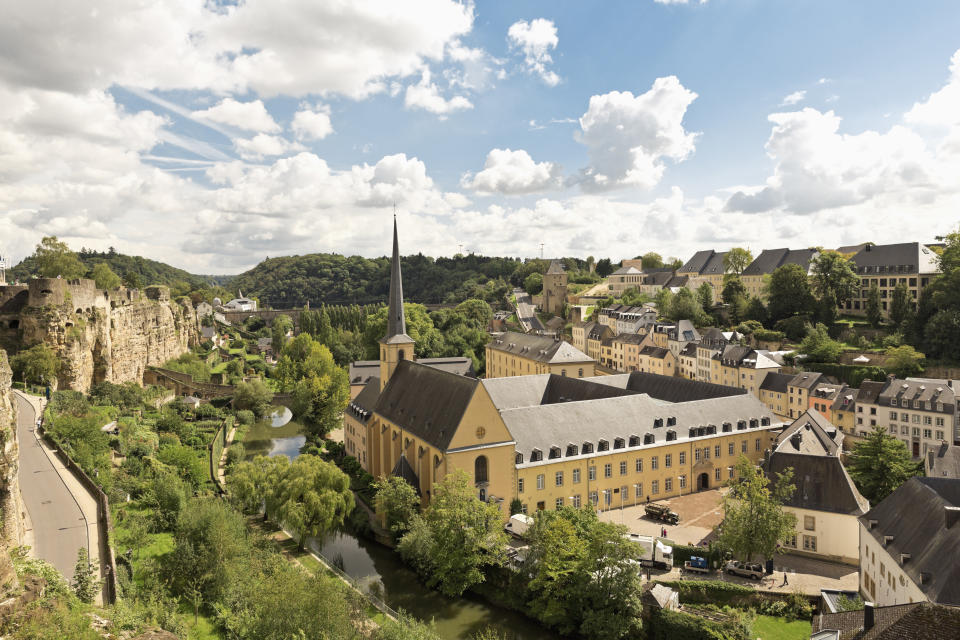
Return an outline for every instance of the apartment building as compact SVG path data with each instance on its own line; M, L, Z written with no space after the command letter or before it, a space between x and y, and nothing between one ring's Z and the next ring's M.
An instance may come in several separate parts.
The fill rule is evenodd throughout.
M697 356L696 379L700 381L710 382L714 382L712 375L712 359L714 355L722 351L729 343L723 332L717 328L710 328L702 335L697 347Z
M860 280L860 288L857 296L845 304L844 311L856 315L865 315L867 294L874 284L879 288L882 312L888 315L894 287L900 284L906 284L915 305L923 291L939 273L938 255L930 248L920 243L914 242L886 245L866 245L851 258Z
M890 375L872 403L863 402L864 410L869 409L876 422L875 426L879 426L904 442L914 458L925 457L928 450L937 450L942 442L952 443L957 409L956 397L950 386L932 381L902 380Z
M822 380L814 386L809 395L809 408L814 409L826 418L830 423L835 423L833 412L833 406L838 397L847 392L848 386L843 383L835 384Z
M863 598L880 606L920 602L929 602L956 607L960 606L960 565L957 561L957 551L960 547L960 480L943 478L913 477L860 518L859 553L860 579L859 587Z
M783 545L792 553L819 559L859 565L859 518L870 509L869 502L860 494L840 459L845 435L813 408L804 413L778 435L769 459L764 464L765 471L771 480L788 469L792 470L795 489L790 499L784 503L784 510L796 515L796 531Z
M613 364L607 365L618 371L625 372L640 371L640 351L643 346L649 342L646 337L638 334L621 334L611 339L612 341L612 358Z
M677 369L677 358L670 350L654 346L642 346L639 352L639 371L665 376L674 376Z
M627 290L633 288L639 288L643 281L644 275L643 271L633 266L626 266L618 269L611 274L608 278L608 283L610 294L616 297L620 297Z
M589 330L585 332L586 352L589 357L599 361L602 355L601 353L603 342L614 337L614 332L610 327L595 323Z
M844 433L848 443L848 449L851 448L860 441L860 437L856 429L856 399L859 389L847 387L842 393L838 394L831 408L832 422Z
M815 249L791 250L787 248L763 250L741 274L741 279L750 297L756 297L766 300L766 282L775 270L788 264L796 264L800 266L810 275L812 262L820 253Z
M677 364L676 375L691 380L696 380L697 366L697 355L698 343L694 342L689 342L680 352L677 357Z
M788 405L789 417L792 419L796 418L803 414L809 407L809 403L810 393L821 380L823 376L817 372L803 372L796 375L788 384Z
M615 304L597 311L596 321L602 325L610 327L615 335L637 333L656 322L657 314L656 310L650 307Z
M785 419L789 417L789 408L788 404L789 392L789 383L794 378L794 374L774 373L768 373L760 385L759 398L776 416Z
M596 360L581 351L571 344L551 337L515 332L506 332L491 339L486 346L486 377L490 378L555 373L559 375L582 378L594 375Z

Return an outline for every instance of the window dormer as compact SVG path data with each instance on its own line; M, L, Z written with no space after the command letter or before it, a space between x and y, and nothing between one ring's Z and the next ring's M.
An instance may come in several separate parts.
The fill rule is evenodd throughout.
M609 450L609 443L606 439L601 439L598 443L597 451L600 452Z
M537 462L542 461L542 451L538 449L534 449L531 454L531 462Z
M625 444L625 439L619 437L614 439L614 449L620 449L624 448Z
M551 446L548 455L549 459L556 459L561 457L561 451L560 447L556 446Z
M578 445L571 443L567 445L566 452L566 456L570 457L571 456L578 456Z

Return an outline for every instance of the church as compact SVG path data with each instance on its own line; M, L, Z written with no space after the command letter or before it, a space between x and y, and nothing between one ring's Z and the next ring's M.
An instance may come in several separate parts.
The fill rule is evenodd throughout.
M736 460L742 455L757 464L785 424L755 397L742 389L640 372L618 375L577 378L546 374L480 379L450 371L432 361L415 360L415 340L406 334L397 228L394 222L387 332L380 341L379 376L370 376L344 412L345 449L374 477L401 476L416 488L426 506L436 483L458 468L469 474L478 499L500 505L505 518L514 499L522 512L589 503L604 510L714 488L734 477Z

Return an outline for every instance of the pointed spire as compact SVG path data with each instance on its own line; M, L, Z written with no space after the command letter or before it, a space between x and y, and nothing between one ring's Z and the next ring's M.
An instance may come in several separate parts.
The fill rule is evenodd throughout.
M401 271L397 227L396 216L394 212L393 249L391 267L390 287L388 305L388 318L387 333L383 341L389 341L393 338L401 336L408 341L413 341L406 334L405 317L404 313Z

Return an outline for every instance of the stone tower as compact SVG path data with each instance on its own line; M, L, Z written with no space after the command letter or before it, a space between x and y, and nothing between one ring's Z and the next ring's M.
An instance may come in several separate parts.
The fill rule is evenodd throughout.
M546 313L552 314L558 316L562 316L563 307L566 301L568 277L561 264L558 260L552 260L550 265L543 277L543 303L542 310Z
M406 359L415 360L414 351L415 341L406 334L401 272L396 218L394 215L393 242L389 296L388 305L388 318L386 335L380 340L380 387L381 393L400 361Z

